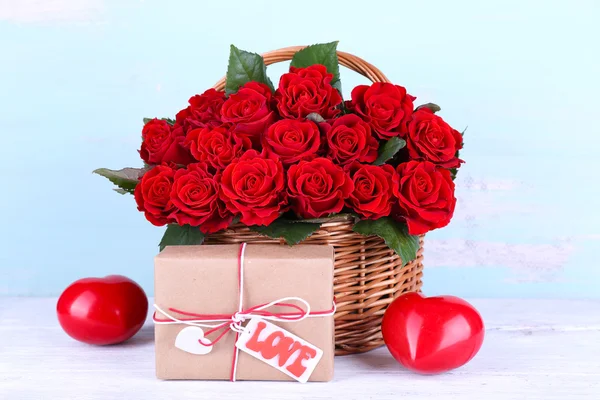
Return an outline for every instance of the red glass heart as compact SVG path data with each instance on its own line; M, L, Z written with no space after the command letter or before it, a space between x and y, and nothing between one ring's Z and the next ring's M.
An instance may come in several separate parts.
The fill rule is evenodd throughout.
M57 304L57 311L59 323L68 335L77 340L90 344L103 345L120 343L132 337L144 324L148 310L148 301L144 291L137 283L126 277L118 275L113 275L102 278L85 278L72 283L61 295Z
M457 297L449 296L426 297L419 293L407 293L396 299L386 310L382 323L382 332L384 340L390 352L397 361L407 368L416 372L427 374L440 373L462 366L474 357L481 347L484 336L484 325L480 314L471 304Z

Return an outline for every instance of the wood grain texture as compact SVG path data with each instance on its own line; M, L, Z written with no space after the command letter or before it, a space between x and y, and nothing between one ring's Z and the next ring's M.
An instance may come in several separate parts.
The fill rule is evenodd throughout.
M163 382L154 378L153 328L149 322L134 339L123 345L106 347L92 347L73 341L62 332L56 320L54 310L56 300L51 298L0 298L0 398L13 400L28 399L165 399L238 399L243 396L247 399L283 400L288 399L412 399L542 399L599 399L600 390L600 301L521 300L472 300L486 320L487 336L480 354L466 366L446 374L434 376L420 376L405 371L393 360L385 348L364 354L336 358L335 379L332 383L304 385L278 382L207 382L197 381Z

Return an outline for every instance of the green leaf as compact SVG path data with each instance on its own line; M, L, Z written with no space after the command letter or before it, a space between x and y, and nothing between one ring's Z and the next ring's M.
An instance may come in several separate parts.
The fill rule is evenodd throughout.
M112 170L104 168L100 168L93 171L93 172L106 178L125 192L132 193L137 185L141 176L147 170L135 168L126 168L119 170Z
M420 109L421 108L426 108L430 109L433 113L439 112L441 109L441 107L436 104L432 103L427 103L417 107L415 111Z
M164 121L165 121L172 126L175 124L175 120L174 119L166 118L159 118ZM148 123L149 122L155 118L143 118L143 121L144 125Z
M393 137L379 147L379 154L377 158L373 164L376 165L381 165L390 159L394 157L394 156L398 151L406 146L406 141L403 139L397 137Z
M318 124L319 123L325 122L325 120L320 114L316 113L309 113L306 117L306 119L310 120Z
M308 219L294 220L287 220L288 222L295 223L318 223L320 224L332 221L336 221L351 218L358 220L358 216L350 213L343 213L339 214L332 214L326 217Z
M266 236L277 239L284 238L288 245L294 245L300 243L321 227L319 223L295 222L279 219L266 226L251 226L250 229Z
M320 64L324 65L329 73L333 74L333 78L330 84L336 89L341 92L341 85L339 67L339 63L337 53L337 41L328 43L311 45L295 53L291 62L291 66L299 68L304 68L316 64Z
M161 252L166 246L179 245L198 245L203 243L204 239L204 235L199 228L188 225L181 226L176 224L169 224L160 242L159 247Z
M456 168L451 168L450 171L451 176L452 180L455 180L457 175L458 169ZM461 132L461 136L464 136L464 134L466 131L468 127L468 126ZM459 151L458 149L455 155L458 159L459 155Z
M119 188L115 188L112 190L118 193L123 195L128 194L132 194L132 193L126 190Z
M451 179L454 180L455 180L457 175L458 169L456 168L452 168L448 171L450 171Z
M247 52L239 49L231 44L229 62L226 77L226 84L225 89L227 95L237 92L239 88L247 82L254 81L267 84L272 91L274 91L273 85L266 73L266 66L264 62L263 57L258 54Z
M396 221L389 217L384 217L376 220L362 220L355 224L353 230L358 233L367 236L375 235L381 237L389 247L395 251L400 257L404 266L409 262L415 259L419 248L419 237L415 235L409 235L406 224Z

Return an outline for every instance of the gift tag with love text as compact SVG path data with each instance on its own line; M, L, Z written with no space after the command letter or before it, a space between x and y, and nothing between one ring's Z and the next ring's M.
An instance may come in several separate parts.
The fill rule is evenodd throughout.
M323 355L323 351L301 338L261 318L251 318L236 342L237 348L261 360L296 380L302 383L306 383Z

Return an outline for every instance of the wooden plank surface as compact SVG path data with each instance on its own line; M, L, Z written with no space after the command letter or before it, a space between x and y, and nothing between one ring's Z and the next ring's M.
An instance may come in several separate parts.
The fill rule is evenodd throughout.
M345 399L467 399L600 399L600 301L520 300L471 300L484 316L487 330L483 348L476 358L460 369L438 376L421 376L403 370L383 348L366 354L336 358L335 380L330 383L305 385L279 382L206 382L196 381L164 382L154 378L153 329L149 322L135 338L123 345L106 347L92 347L73 341L62 332L56 320L54 309L56 300L51 298L0 298L0 399L152 399L262 399L267 400L340 398Z

